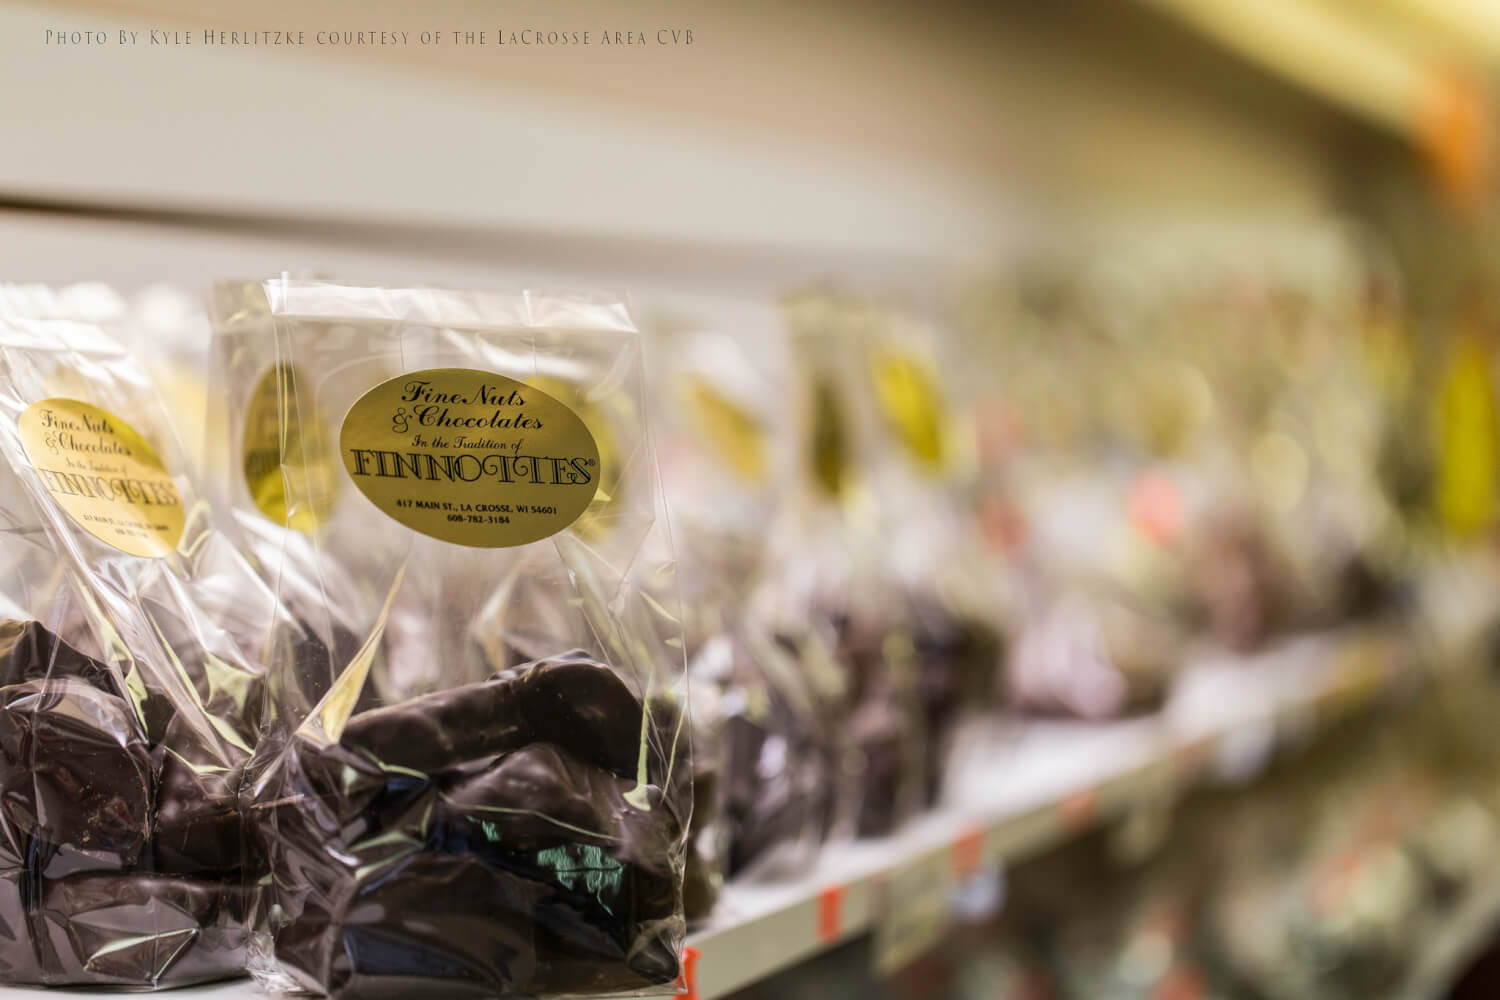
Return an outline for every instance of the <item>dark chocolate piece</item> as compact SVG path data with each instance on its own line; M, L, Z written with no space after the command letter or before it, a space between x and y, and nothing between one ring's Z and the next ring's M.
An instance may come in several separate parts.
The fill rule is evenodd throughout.
M487 997L515 995L537 979L537 957L532 916L542 888L470 856L417 852L371 878L359 879L350 872L331 894L310 897L301 912L281 926L275 936L275 958L304 989L334 997Z
M984 711L993 699L1000 658L999 634L976 620L959 617L936 605L919 610L912 636L917 665L918 690L925 724L922 795L925 806L935 806L942 789L945 768L955 728L966 709Z
M152 772L148 750L133 714L123 700L77 678L61 677L45 680L30 680L0 690L0 815L5 827L3 865L18 868L36 860L9 856L10 852L33 836L48 862L62 850L76 867L125 868L136 866L144 854L151 827Z
M673 938L663 929L643 928L630 950L622 949L612 933L579 919L569 900L555 898L547 885L468 855L419 851L376 877L352 883L322 909L329 921L320 927L288 925L276 937L276 957L303 988L340 998L485 998L563 993L612 993L666 986L679 974ZM591 872L574 870L581 880Z
M35 880L23 868L0 869L0 983L40 983L41 971L28 918L31 907L30 896Z
M272 699L281 718L300 719L325 696L341 672L359 652L363 642L354 632L337 624L330 625L327 639L309 624L301 621L277 639L288 647L280 656L291 664L290 677L274 676L271 681ZM378 706L371 684L365 684L357 699L355 712L361 712Z
M574 761L553 745L537 744L508 755L450 786L440 797L434 816L435 834L443 847L482 854L492 848L513 855L607 856L600 862L607 871L618 871L621 877L593 890L598 904L606 910L631 911L651 920L670 917L675 907L674 881L669 858L683 831L678 819L664 804L660 788L641 785ZM560 856L549 862L536 861L543 870L552 865L561 874L576 862ZM573 880L558 873L553 880L565 883Z
M183 985L234 976L244 968L246 939L242 891L219 882L137 873L80 875L45 883L32 922L41 968L37 982L46 985Z
M695 761L693 777L693 809L684 865L683 888L684 915L689 922L703 919L710 915L720 895L724 874L720 860L724 853L712 842L722 836L721 811L721 796L718 765L698 767Z
M515 703L530 729L531 741L553 743L566 748L575 759L626 777L634 777L640 762L639 749L643 738L641 701L615 670L576 651L553 659L539 661L498 675L500 682L515 685Z
M764 715L755 718L743 713L731 717L725 726L731 774L726 796L726 814L730 827L729 875L733 876L768 858L772 853L786 847L806 849L820 837L825 798L832 795L833 781L825 749L818 744L805 721L778 700L772 702Z
M211 762L193 762L190 751L180 752L164 747L157 796L153 842L155 870L178 874L215 873L229 874L239 872L249 860L244 840L238 800L241 767L228 768Z
M36 623L0 623L0 673L9 683L0 689L0 857L0 981L35 985L142 986L180 985L236 975L245 962L244 906L238 884L154 875L148 869L168 859L196 869L206 867L202 856L238 855L238 821L227 822L234 811L234 780L219 786L169 755L162 800L157 804L156 772L168 751L148 745L147 728L106 667L73 649ZM148 688L145 707L162 735L179 730L168 700ZM191 737L179 732L177 741L192 746Z
M271 857L275 902L283 915L273 935L276 959L305 988L338 997L452 996L457 997L633 990L668 984L677 976L679 861L687 811L687 781L637 785L634 774L640 752L642 706L612 669L575 653L502 673L491 680L353 716L335 745L299 734L281 758L281 774L262 791L251 819ZM678 716L654 710L668 727ZM537 739L542 732L561 737L553 743Z
M437 692L394 705L354 715L348 720L340 740L342 746L388 768L400 768L426 773L437 773L465 762L514 749L529 742L526 721L519 715L511 686L494 680Z
M856 711L849 721L850 745L861 763L861 789L855 816L855 835L862 838L889 836L914 808L910 800L911 781L909 752L917 739L909 710L891 694L873 693Z
M625 775L633 775L638 762L641 733L641 703L615 671L577 652L503 671L487 682L450 689L352 716L342 734L341 743L384 765L434 773L470 761L514 750L534 742L552 742L566 747L576 759Z
M30 680L39 680L49 677L78 677L105 691L117 694L117 687L107 668L77 650L35 621L21 622L12 620L0 622L0 687L8 687Z

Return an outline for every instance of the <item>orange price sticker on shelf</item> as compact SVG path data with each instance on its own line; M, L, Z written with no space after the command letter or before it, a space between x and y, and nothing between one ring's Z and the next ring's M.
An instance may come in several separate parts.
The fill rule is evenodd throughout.
M953 842L951 857L954 874L961 879L970 877L977 874L983 861L984 835L983 829L975 828L964 833Z
M683 949L682 970L677 983L680 997L684 1000L700 1000L696 974L701 952L697 949L690 946Z
M1088 788L1074 793L1062 799L1058 804L1058 810L1063 828L1070 832L1077 832L1091 825L1095 818L1097 810L1097 794L1094 789Z
M843 906L847 889L843 886L832 886L826 888L819 894L817 902L817 933L819 941L826 944L836 941L841 936L843 919Z
M1158 469L1141 473L1130 486L1127 505L1130 521L1140 533L1159 546L1172 546L1180 537L1183 521L1183 502L1180 490L1170 476Z
M1194 969L1179 964L1169 971L1153 992L1153 1000L1199 1000L1206 995L1206 989L1202 978Z

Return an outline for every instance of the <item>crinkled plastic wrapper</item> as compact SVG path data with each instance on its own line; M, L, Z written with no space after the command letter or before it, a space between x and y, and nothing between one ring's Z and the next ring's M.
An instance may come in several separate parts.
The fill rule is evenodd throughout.
M227 977L244 971L248 899L260 865L244 838L237 801L243 767L255 747L263 698L259 642L272 616L272 599L230 539L215 527L190 478L169 414L141 369L109 334L114 298L98 287L52 292L33 288L0 290L0 516L7 540L0 561L0 983L162 988Z
M795 659L767 630L747 620L723 630L702 644L690 665L696 689L710 684L718 693L723 733L723 812L727 833L726 874L736 878L778 878L800 873L810 868L825 837L833 807L835 747L827 733Z
M779 878L804 873L815 860L830 818L835 781L833 745L802 667L749 608L766 575L765 530L780 494L771 456L790 441L778 433L776 381L761 375L739 341L714 333L663 328L650 374L656 380L651 393L679 560L684 617L695 711L695 806L684 899L690 921L708 913L722 879Z
M285 280L218 289L215 312L231 453L243 455L236 506L269 524L256 551L298 622L274 645L272 719L245 793L250 824L271 865L253 920L252 972L265 986L340 996L660 995L675 992L683 934L682 873L692 794L682 643L657 472L644 422L638 337L622 303L588 298L379 288Z
M785 646L797 656L811 681L826 731L835 735L838 781L829 826L830 837L876 838L892 834L935 796L927 789L929 736L917 662L901 621L902 595L889 573L873 484L876 412L857 364L863 320L857 312L823 296L811 295L790 299L787 312L791 344L802 375L798 463L785 474L800 487L783 506L771 533L777 578L757 595Z

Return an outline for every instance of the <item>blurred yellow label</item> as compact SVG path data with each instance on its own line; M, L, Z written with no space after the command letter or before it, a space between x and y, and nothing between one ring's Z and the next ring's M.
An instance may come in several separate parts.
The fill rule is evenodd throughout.
M869 366L879 408L889 428L916 463L926 471L934 473L941 471L947 463L949 450L943 400L936 375L928 364L908 354L888 348L877 348L869 355Z
M572 526L596 498L602 465L598 446L582 420L562 402L538 388L495 373L471 369L427 369L398 376L369 389L350 409L341 429L340 448L343 465L361 493L384 513L417 532L455 544L486 548L525 545L551 536Z
M337 460L327 436L322 415L312 408L311 395L298 392L299 374L294 366L279 364L267 370L254 389L247 405L242 444L242 469L251 498L259 510L274 522L305 533L314 533L332 511L336 500L339 478Z
M585 536L597 538L607 534L613 516L624 509L624 458L620 442L622 436L617 427L633 416L633 407L626 396L617 394L609 398L613 408L608 410L598 403L588 399L582 384L553 376L535 376L528 383L560 402L579 420L594 442L598 457L598 486L592 500L572 528Z
M809 458L814 482L833 498L846 497L852 483L852 450L847 416L837 388L829 377L817 377L812 384L810 446Z
M172 552L181 540L186 518L176 485L151 446L133 428L109 412L75 399L53 398L34 403L21 414L18 423L23 449L46 490L69 517L93 536L128 554L156 558Z
M1439 514L1446 529L1466 536L1483 531L1493 524L1497 506L1497 476L1500 472L1500 416L1497 410L1490 355L1478 338L1466 337L1459 341L1443 378L1436 402L1436 429L1438 440L1438 462L1436 496Z
M703 379L695 377L686 380L681 390L684 405L692 415L698 428L719 456L736 474L751 482L763 482L767 476L766 432L758 420L722 395Z

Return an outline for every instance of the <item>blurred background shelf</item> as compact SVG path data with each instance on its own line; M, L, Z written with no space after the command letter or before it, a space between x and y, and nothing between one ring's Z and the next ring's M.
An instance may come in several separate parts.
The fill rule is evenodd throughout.
M1187 669L1181 696L1213 702L1223 710L1206 724L1176 725L1184 704L1175 697L1162 714L1106 724L1030 723L1006 746L975 753L950 796L967 804L922 817L895 838L840 846L829 851L814 875L795 884L764 887L730 884L711 924L689 936L699 1000L721 997L899 917L902 905L923 905L923 899L899 899L887 890L906 871L922 872L932 885L955 891L965 879L1013 867L1069 838L1114 820L1136 808L1162 808L1199 781L1248 780L1281 749L1314 738L1317 731L1364 709L1414 676L1414 662L1399 632L1391 629L1357 629L1347 634L1303 637L1249 660L1214 655Z

